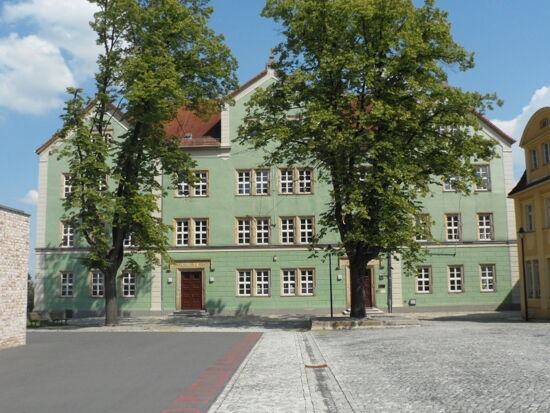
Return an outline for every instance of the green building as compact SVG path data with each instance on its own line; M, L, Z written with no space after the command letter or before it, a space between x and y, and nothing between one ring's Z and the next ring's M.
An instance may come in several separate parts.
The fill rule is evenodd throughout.
M268 68L234 92L234 103L206 122L183 110L168 128L181 138L182 147L196 160L198 182L193 188L183 182L173 189L167 177L159 177L170 194L161 200L162 220L172 228L170 254L174 262L146 270L145 278L121 272L118 295L122 314L154 314L188 310L207 310L211 313L232 314L288 314L325 313L329 312L331 278L335 312L349 308L349 270L345 258L332 257L332 269L324 253L313 257L308 245L315 233L318 219L329 199L328 187L317 179L317 172L307 167L262 167L262 154L232 142L245 113L244 105L255 89L275 80L273 72ZM505 197L513 187L511 146L514 141L480 115L483 133L497 142L498 157L489 164L478 164L478 173L485 181L470 198L457 194L451 182L441 186L433 185L431 196L425 198L425 215L417 219L434 222L430 229L434 240L420 240L433 254L416 268L417 274L404 274L399 260L382 257L370 263L366 285L366 301L371 306L386 310L390 299L394 311L438 309L503 309L517 307L517 257L513 202ZM61 221L63 199L71 190L67 164L51 152L60 144L54 137L39 148L39 198L37 218L36 278L35 309L52 311L70 309L78 316L100 314L104 307L102 273L87 270L80 262L86 247L75 244L74 229ZM113 139L125 130L125 122L114 112L111 128ZM338 236L333 233L321 241L324 246L338 244ZM135 248L130 237L124 243L129 248Z

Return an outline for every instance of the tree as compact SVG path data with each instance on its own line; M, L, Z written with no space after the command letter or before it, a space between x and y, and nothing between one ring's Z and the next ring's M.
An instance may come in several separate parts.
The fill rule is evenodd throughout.
M427 235L425 227L414 225L414 218L422 209L421 197L429 193L429 185L456 177L458 190L468 193L468 184L477 180L472 160L477 159L488 160L494 156L493 143L481 137L477 114L492 106L496 96L464 91L447 84L446 67L455 67L462 71L473 68L473 56L453 41L445 12L435 7L434 0L427 0L419 9L409 0L268 0L261 14L281 24L285 40L275 48L275 61L273 65L278 81L255 93L248 104L246 120L239 131L239 141L268 151L266 162L272 164L291 163L307 163L319 170L320 178L329 183L331 201L322 217L320 238L328 231L338 231L342 250L349 259L351 278L351 317L365 317L363 282L368 262L383 253L400 254L409 269L426 252L414 239L417 234Z
M158 177L163 174L171 176L173 183L181 181L194 182L189 170L194 164L190 157L180 148L178 139L165 133L165 123L175 118L177 109L184 107L206 116L221 107L236 84L234 73L236 62L220 37L206 26L213 9L207 6L208 0L89 0L100 8L90 25L96 32L103 52L99 55L95 94L87 100L79 89L69 89L70 96L62 116L64 125L57 135L65 141L59 156L68 160L72 191L65 201L65 220L75 228L78 235L89 249L85 261L88 268L101 271L104 277L105 321L107 325L118 324L117 275L125 257L125 267L141 275L145 266L159 265L159 257L167 259L167 226L161 222L157 201L164 193ZM103 138L114 116L118 117L129 126L124 134L110 141ZM125 251L124 239L130 235L138 247ZM145 264L139 265L135 252L143 256Z

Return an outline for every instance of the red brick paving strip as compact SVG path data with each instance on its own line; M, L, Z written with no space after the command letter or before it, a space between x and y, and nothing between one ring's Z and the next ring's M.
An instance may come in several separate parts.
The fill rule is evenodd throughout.
M206 370L194 383L182 390L179 397L171 403L179 406L162 410L161 413L202 413L206 411L218 396L244 359L262 335L261 333L250 333L243 338L240 342L218 359L214 365Z

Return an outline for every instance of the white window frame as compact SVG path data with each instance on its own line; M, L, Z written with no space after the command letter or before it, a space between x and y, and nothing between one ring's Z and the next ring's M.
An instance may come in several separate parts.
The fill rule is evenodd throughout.
M237 170L237 195L248 196L252 194L252 170Z
M209 241L209 222L208 218L175 218L174 221L173 233L174 239L173 238L174 246L179 247L202 246L208 245ZM205 226L203 229L201 222L205 222Z
M176 193L176 197L187 198L185 197L190 197L191 193L190 191L190 187L188 183L182 181L177 184Z
M280 217L280 240L281 244L290 245L295 244L296 238L295 217Z
M236 171L237 181L237 196L269 196L270 192L270 169L261 168L259 169L240 169Z
M449 178L449 181L444 181L443 184L443 191L446 192L456 192L456 186L457 178L453 176Z
M533 205L531 204L526 204L524 208L525 214L525 230L529 232L534 231L534 216Z
M255 233L253 238L255 241L256 245L268 245L270 241L270 218L255 218Z
M550 142L547 142L542 145L543 159L543 163L545 164L549 164L550 162Z
M103 272L98 271L92 271L90 275L90 296L93 298L100 298L104 297L105 284L105 280Z
M121 294L123 298L136 298L137 294L137 279L135 274L131 272L123 272L121 279Z
M253 269L237 269L237 296L247 296L247 297L252 295L252 277Z
M237 244L242 245L250 245L252 241L252 234L253 218L237 218Z
M416 226L420 226L424 227L425 231L429 233L430 231L430 215L428 214L419 214L414 216L414 225ZM421 242L425 242L429 240L426 236L417 234L419 235L415 235L415 240Z
M461 214L455 213L445 214L446 239L448 241L461 241ZM450 219L453 219L451 223ZM456 217L456 222L454 219Z
M478 240L483 241L489 241L494 239L494 234L493 213L477 213L478 235Z
M239 297L269 297L271 294L271 273L269 269L260 269L236 269L236 295Z
M297 178L297 194L311 194L313 191L313 170L310 168L296 168Z
M208 171L202 170L200 171L195 171L194 173L196 180L195 184L193 186L193 197L208 197Z
M135 247L136 247L136 245L133 239L132 234L128 233L126 236L123 240L123 246L128 248Z
M480 292L495 292L496 278L496 264L480 264Z
M280 180L279 178L280 183L279 188L279 193L283 195L289 195L294 194L294 169L285 168L287 169L280 169L279 172Z
M477 177L481 178L484 183L484 185L480 186L476 183L474 187L475 191L484 192L490 191L491 189L490 169L490 165L488 164L485 164L481 165L476 165L476 173Z
M535 148L530 150L530 164L531 170L535 170L538 169L539 165L538 158L538 150Z
M314 226L314 217L310 216L306 217L296 217L299 225L299 244L309 244L313 243L315 231ZM296 229L296 224L295 227Z
M316 287L316 276L314 268L283 268L281 271L281 296L314 296Z
M255 292L255 296L266 297L270 296L271 292L271 277L269 269L255 269L254 272L255 273L254 280L255 283L253 291Z
M60 274L60 297L66 298L70 298L74 297L74 273L70 271L62 271Z
M66 248L70 248L75 246L75 229L67 222L62 220L61 225L61 247Z
M62 188L62 199L66 199L73 191L72 179L72 175L68 173L63 173L62 176L62 183L63 181Z
M186 219L182 218L183 219L175 219L174 241L175 246L189 246L191 237L190 234L190 219Z
M314 169L307 167L299 167L295 168L279 168L279 194L284 195L312 195L314 190Z
M416 293L421 294L427 294L431 293L431 266L416 266L417 273L416 280Z
M194 234L193 238L195 246L203 246L208 245L208 238L209 240L208 231L208 219L204 218L193 218L193 230Z
M464 293L464 273L462 265L449 265L448 268L448 293Z
M270 169L255 169L253 171L254 191L254 195L259 196L268 196L270 192Z

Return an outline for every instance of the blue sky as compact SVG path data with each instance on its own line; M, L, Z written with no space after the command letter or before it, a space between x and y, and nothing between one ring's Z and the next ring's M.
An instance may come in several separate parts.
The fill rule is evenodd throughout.
M93 33L87 24L93 12L93 7L85 0L0 0L0 143L0 204L21 209L35 216L38 159L34 151L60 127L59 115L64 97L63 92L67 86L74 85L90 89L97 51ZM481 92L496 92L505 103L486 115L514 138L519 139L524 125L532 113L541 107L550 105L550 54L547 49L545 29L550 18L550 3L546 0L531 0L523 2L507 0L439 0L435 3L441 8L448 11L454 37L457 42L476 55L476 67L471 71L463 73L453 71L449 73L450 83L468 90L477 90ZM270 50L280 39L276 24L259 16L264 0L212 0L215 11L210 26L226 36L226 41L239 61L238 76L241 84L264 69ZM514 159L515 175L518 179L524 167L522 153L516 147Z

